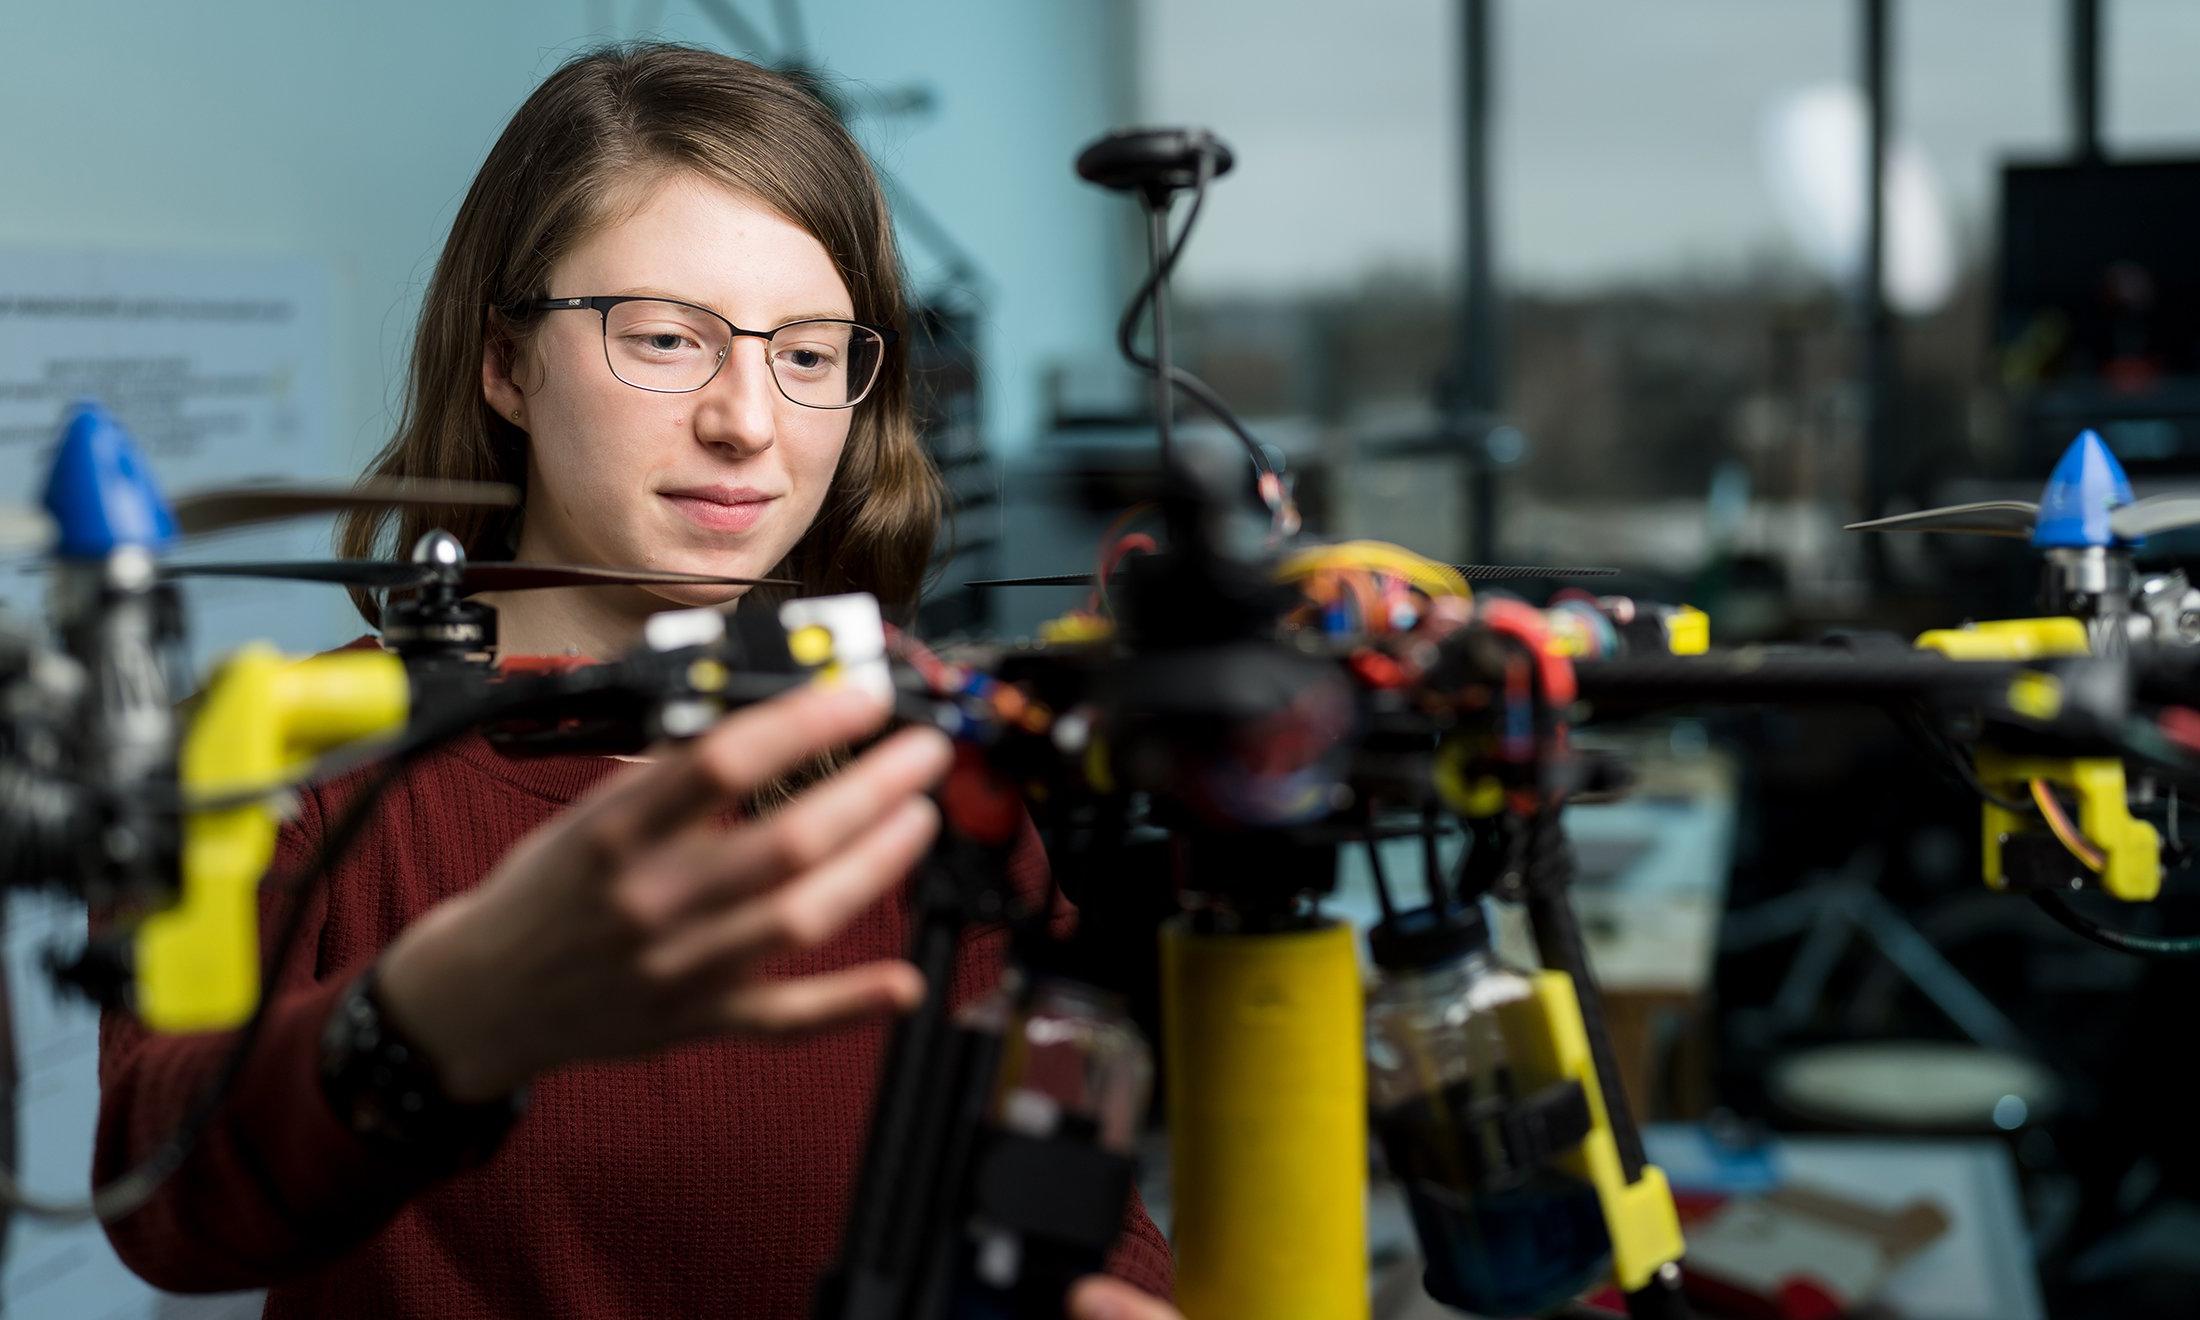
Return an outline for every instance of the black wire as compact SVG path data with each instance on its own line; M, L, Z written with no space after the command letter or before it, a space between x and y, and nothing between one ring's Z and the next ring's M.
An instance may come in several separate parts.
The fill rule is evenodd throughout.
M1440 859L1438 833L1439 823L1437 806L1433 799L1423 804L1421 815L1422 828L1420 837L1424 874L1424 884L1431 906L1440 909L1448 908L1451 900L1445 889L1445 877Z
M2015 815L2030 815L2033 810L2032 806L1997 793L1978 776L1970 758L1952 739L1932 726L1928 717L1919 708L1901 707L1889 710L1898 726L1928 754L1928 761L1950 784Z
M260 996L213 1081L177 1127L152 1154L83 1200L56 1200L30 1195L15 1180L13 1170L0 1169L0 1200L34 1218L68 1222L94 1217L111 1223L141 1208L188 1156L244 1068L259 1037L280 979L287 969L291 947L297 940L314 885L320 881L342 849L352 842L379 796L408 757L385 764L334 830L327 834L310 867L291 883L295 898L265 967Z
M290 891L292 904L263 968L260 996L211 1084L177 1127L152 1154L82 1200L61 1200L30 1195L16 1180L14 1168L0 1162L0 1204L39 1219L74 1223L93 1216L111 1223L141 1208L186 1159L249 1061L303 926L314 888L325 880L359 836L381 794L418 758L470 730L560 695L574 696L634 682L634 677L606 668L493 685L479 700L418 718L396 741L376 749L380 759L347 812L323 837L310 864L298 875L279 883ZM807 675L735 675L720 695L735 703L766 700L807 680ZM231 807L271 796L271 790L257 789L219 799ZM355 768L340 757L316 763L317 768ZM193 803L191 810L211 810L209 804ZM283 788L300 787L304 781L290 781Z
M1446 899L1465 905L1478 903L1495 889L1500 877L1500 829L1491 821L1465 820L1466 838L1453 873L1452 892Z
M2177 937L2154 936L2109 927L2079 912L2062 893L2051 891L2034 891L2033 901L2061 926L2094 943L2124 954L2162 959L2200 956L2200 935ZM1957 745L1934 727L1920 710L1907 708L1895 711L1898 724L1934 754L1934 764L1944 771L1953 771L1953 780L1988 802L2016 814L2030 816L2037 812L2033 804L2017 802L1992 791L1976 774L1975 768ZM2154 762L2159 757L2127 745L2125 751Z
M2035 903L2061 925L2088 940L2119 952L2144 957L2167 959L2200 956L2200 935L2177 937L2152 936L2108 927L2078 912L2062 894L2052 891L2039 891L2032 894Z
M93 1216L110 1223L139 1210L188 1156L249 1061L303 925L313 892L357 839L382 793L418 758L481 723L540 699L544 690L532 685L516 685L481 702L417 725L392 746L343 817L324 836L309 865L300 874L280 883L291 892L292 905L263 970L260 996L212 1083L163 1144L139 1163L82 1200L59 1200L29 1195L16 1180L13 1168L0 1167L0 1203L38 1219L73 1223Z
M1191 203L1184 221L1159 264L1149 274L1134 295L1118 324L1117 341L1122 356L1139 368L1159 375L1160 363L1137 349L1134 336L1142 313L1174 269L1200 213L1213 167L1213 156L1202 151ZM1174 389L1202 406L1241 442L1259 473L1271 475L1274 471L1264 448L1211 387L1190 373L1171 364L1167 378Z
M1380 854L1380 845L1372 828L1370 819L1370 827L1362 836L1380 909L1386 924L1395 923L1396 907L1388 882L1386 870Z

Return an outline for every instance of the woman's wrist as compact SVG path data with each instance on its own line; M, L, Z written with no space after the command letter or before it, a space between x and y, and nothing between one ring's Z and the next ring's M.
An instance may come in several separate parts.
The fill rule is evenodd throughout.
M516 1050L520 1035L510 1030L499 978L476 976L467 942L452 929L464 898L433 909L404 931L378 963L378 996L394 1028L414 1044L427 1059L446 1098L461 1104L483 1103L507 1096L526 1083L535 1070Z

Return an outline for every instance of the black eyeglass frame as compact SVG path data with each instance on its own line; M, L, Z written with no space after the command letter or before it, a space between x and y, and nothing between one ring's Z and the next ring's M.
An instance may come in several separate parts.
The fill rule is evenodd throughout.
M725 324L734 338L749 337L769 341L781 331L793 325L818 324L840 324L871 332L880 338L880 358L862 392L845 404L831 405L809 403L791 396L775 370L770 371L776 389L791 403L806 408L835 411L856 407L870 396L884 370L885 350L899 338L896 329L843 318L801 318L770 330L742 329L711 308L678 299L643 294L539 299L523 305L532 311L593 309L600 313L602 345L607 368L623 385L656 393L691 393L707 387L723 369L731 350L720 356L710 375L697 385L684 390L666 390L635 384L619 374L609 357L608 311L621 304L642 301L664 303L703 313Z

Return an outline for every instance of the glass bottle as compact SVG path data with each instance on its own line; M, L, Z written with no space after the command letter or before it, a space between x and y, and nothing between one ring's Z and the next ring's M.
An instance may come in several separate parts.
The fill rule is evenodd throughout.
M1112 1194L1117 1176L1126 1195L1151 1092L1153 1063L1148 1045L1129 1019L1121 997L1066 976L1040 975L1021 993L1013 970L995 993L971 1005L962 1016L963 1025L1000 1031L1002 1052L985 1122L997 1133L1044 1142L1089 1147L1114 1158L1106 1168L1082 1159L1066 1165L1077 1174L1111 1180L1101 1191ZM1059 1313L1066 1290L1077 1278L1100 1269L1106 1253L1034 1238L985 1218L981 1208L969 1225L970 1248L958 1317L1022 1316L1034 1305Z
M1424 909L1387 920L1370 933L1378 975L1368 999L1369 1096L1374 1129L1390 1167L1403 1185L1427 1266L1423 1284L1431 1297L1448 1306L1492 1316L1536 1315L1558 1306L1594 1284L1609 1260L1609 1242L1594 1187L1553 1166L1524 1161L1517 1126L1519 1094L1498 1011L1532 994L1528 979L1495 958L1480 906L1443 912Z

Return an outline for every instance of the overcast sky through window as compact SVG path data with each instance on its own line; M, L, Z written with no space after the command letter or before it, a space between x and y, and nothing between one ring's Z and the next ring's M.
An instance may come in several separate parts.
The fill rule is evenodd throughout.
M1856 78L1856 5L1848 0L1658 0L1514 0L1496 5L1498 245L1506 279L1518 285L1571 287L1720 266L1756 254L1794 254L1767 186L1762 139L1767 116L1783 97L1810 86ZM1142 118L1209 125L1237 149L1240 165L1213 193L1182 277L1190 290L1291 292L1350 286L1379 271L1451 279L1459 240L1456 5L1435 0L1147 0L1141 11L1139 69ZM1897 126L1927 154L1967 247L1975 248L1991 227L1996 163L2005 155L2049 155L2067 144L2062 0L1897 0ZM2200 86L2190 73L2200 52L2200 5L2186 0L2108 0L2106 128L2113 151L2200 151Z

